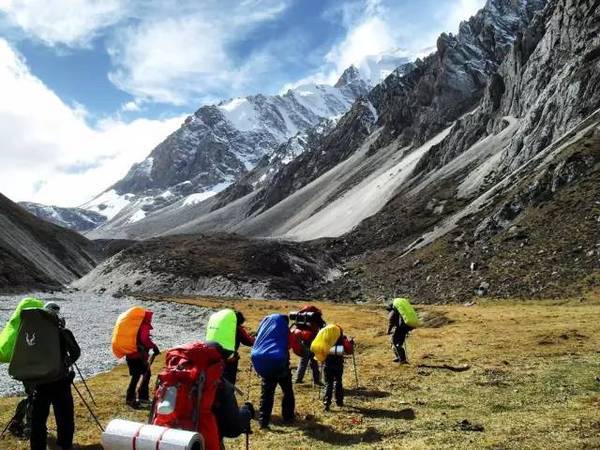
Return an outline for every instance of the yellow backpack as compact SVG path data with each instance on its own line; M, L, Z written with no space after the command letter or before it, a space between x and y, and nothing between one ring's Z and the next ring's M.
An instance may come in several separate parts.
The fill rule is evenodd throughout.
M112 337L112 352L118 359L138 351L137 344L137 337L140 326L145 316L146 310L139 306L135 306L122 313L118 318L114 327Z
M331 348L335 345L341 334L341 330L338 325L332 324L333 325L328 325L320 330L311 345L310 349L313 354L315 359L320 362L324 362L328 355Z

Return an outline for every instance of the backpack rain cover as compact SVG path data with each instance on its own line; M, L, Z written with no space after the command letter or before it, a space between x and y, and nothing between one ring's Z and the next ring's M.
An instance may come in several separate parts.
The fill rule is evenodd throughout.
M21 313L21 324L14 348L14 353L9 366L9 375L16 379L25 383L36 384L50 383L62 379L67 373L67 369L64 364L61 347L60 330L56 316L43 309L24 309Z
M215 342L221 345L226 350L231 352L235 351L237 324L237 318L234 310L230 309L223 309L212 314L209 319L206 329L205 342Z
M42 301L36 298L24 298L18 305L9 320L0 334L0 363L9 363L13 355L14 348L21 322L21 310L28 308L42 308L44 304Z
M417 313L413 307L410 303L408 299L404 298L397 298L393 300L393 304L394 308L398 311L406 325L412 328L416 328L421 325L420 320Z
M320 362L324 362L329 354L331 348L334 346L341 335L341 330L339 326L334 324L331 324L321 329L313 341L311 345L310 349L313 354L315 359Z
M289 363L289 355L288 346L289 338L288 317L282 314L273 314L264 318L259 325L256 340L251 352L251 358L255 371L262 377L267 378L280 376L285 373Z
M113 353L117 358L121 358L127 355L138 352L137 341L137 335L145 316L146 310L139 306L134 306L120 315L117 320L113 331L111 344Z

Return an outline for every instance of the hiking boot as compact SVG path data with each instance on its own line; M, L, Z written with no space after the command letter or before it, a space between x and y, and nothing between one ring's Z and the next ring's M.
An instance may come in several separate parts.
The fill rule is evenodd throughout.
M317 386L321 386L320 387L326 386L325 385L322 381L318 380L320 381L316 381L313 383Z
M330 405L325 405L324 407L324 411L327 412L331 411L330 410Z
M303 384L303 380L301 379L296 379L295 382L295 384Z
M136 400L127 400L125 404L133 409L137 409L136 410L140 408L140 403Z
M399 363L400 362L400 358L397 357L393 359L393 362Z
M343 401L339 402L336 402L336 405L339 407L343 407L344 405Z

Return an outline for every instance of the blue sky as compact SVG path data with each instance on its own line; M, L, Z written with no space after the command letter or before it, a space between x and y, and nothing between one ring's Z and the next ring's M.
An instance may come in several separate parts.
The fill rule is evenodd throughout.
M105 188L124 174L131 163L141 159L169 132L168 128L202 105L232 97L257 93L277 93L288 87L305 81L333 82L348 64L358 64L369 55L391 52L416 55L433 46L440 31L457 31L459 21L467 18L483 5L483 0L161 0L5 0L0 3L0 44L4 45L4 69L8 82L0 84L0 94L19 79L14 73L26 73L19 81L36 84L34 90L45 98L15 98L15 102L52 103L64 112L66 121L82 133L88 133L92 142L84 148L61 135L46 134L48 124L62 114L47 112L55 117L39 117L44 131L40 142L30 143L33 119L18 122L15 112L23 105L13 105L6 99L0 107L0 122L5 113L11 130L0 128L0 133L10 133L11 146L0 148L0 162L11 174L0 178L0 191L19 200L27 199L63 204L75 204ZM15 183L19 167L33 160L46 161L35 183ZM67 180L60 177L78 175L60 171L66 166L80 168L87 185L76 195L65 190L74 179ZM104 175L93 172L100 162L111 169ZM140 127L148 130L146 139L139 138ZM24 86L15 84L15 91Z

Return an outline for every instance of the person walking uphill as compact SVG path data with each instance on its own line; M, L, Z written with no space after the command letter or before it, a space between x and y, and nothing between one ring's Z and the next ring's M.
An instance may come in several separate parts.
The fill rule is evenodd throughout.
M416 312L407 298L395 298L392 303L385 308L389 311L388 322L388 327L387 334L392 336L391 340L393 349L395 354L394 362L398 362L404 364L408 364L406 352L404 346L405 340L409 333L415 328L419 326L420 322Z
M281 314L272 314L263 319L258 328L255 344L251 353L251 357L254 368L261 377L261 395L259 411L259 424L262 429L268 428L271 420L275 391L278 384L281 388L283 394L282 401L282 413L283 421L287 423L293 422L295 418L295 402L290 365L290 357L289 353L290 343L289 318Z
M344 335L341 327L335 324L331 324L323 328L316 336L311 346L311 350L314 354L317 361L324 362L324 376L325 380L324 397L324 407L325 411L329 411L334 393L337 406L341 407L344 403L343 379L344 365L344 354L353 354L354 348L353 340L349 339Z
M151 338L153 312L137 306L121 314L117 320L112 337L112 349L117 359L125 356L131 378L126 394L126 404L136 409L142 406L149 406L150 402L149 393L149 385L151 374L150 350L153 350L153 358L160 354L158 347Z
M250 335L244 326L245 318L242 312L231 309L223 309L210 315L206 329L205 340L208 343L216 343L220 345L224 352L225 366L223 377L234 385L236 384L239 361L239 348L241 344L251 347L255 341L254 337Z
M51 404L53 406L57 429L57 446L63 450L71 450L73 446L73 439L75 427L74 418L74 406L71 387L75 375L71 367L80 358L81 350L71 331L67 329L63 318L59 316L60 309L56 303L50 302L42 308L25 309L21 313L21 324L15 345L14 354L9 367L9 373L12 377L21 381L32 391L30 449L35 450L47 450L47 421Z
M310 366L312 374L313 381L315 385L322 386L321 377L318 363L312 356L310 349L312 342L321 328L325 326L321 310L311 305L305 305L302 309L295 313L290 313L290 319L294 320L292 331L292 349L296 355L300 357L296 373L295 383L299 384L303 383L304 376L308 367Z
M126 356L126 360L131 378L126 395L126 404L135 408L142 406L149 406L150 402L149 391L149 384L151 377L151 368L149 360L149 353L151 349L155 357L161 353L151 337L153 311L147 310L138 332L137 339L138 351L132 354ZM136 398L136 387L137 389L137 401Z

